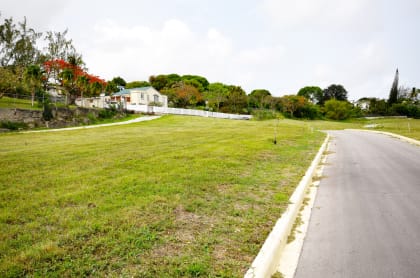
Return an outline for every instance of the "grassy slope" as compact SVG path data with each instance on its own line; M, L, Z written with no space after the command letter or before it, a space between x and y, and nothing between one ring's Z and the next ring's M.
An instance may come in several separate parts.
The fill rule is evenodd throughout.
M5 97L1 97L3 98L0 98L0 108L16 108L23 109L38 110L42 110L42 108L38 107L38 103L35 101L33 107L30 99L21 99Z
M420 119L377 119L375 120L370 120L368 124L378 124L378 127L373 130L380 130L394 133L398 134L419 140L420 140Z
M241 277L254 258L274 223L288 203L288 198L312 159L324 137L321 133L312 131L308 123L285 120L279 123L277 145L272 144L275 121L258 122L170 116L158 120L123 126L54 133L30 134L0 134L0 153L2 164L0 171L0 276L104 276L180 277L197 276Z
M381 131L391 132L419 140L420 140L420 119L396 118L380 118L378 119L367 120L361 119L352 119L347 122L325 121L306 121L307 125L317 130L351 129L361 129ZM365 128L366 125L371 125L376 123L377 127L373 128Z

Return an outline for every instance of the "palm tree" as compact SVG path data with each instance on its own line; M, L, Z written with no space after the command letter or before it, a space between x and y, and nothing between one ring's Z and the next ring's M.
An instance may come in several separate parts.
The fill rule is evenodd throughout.
M81 94L81 105L83 108L83 93L88 91L89 89L89 79L86 75L82 75L77 78L76 82L78 86L78 89Z
M66 89L66 104L68 104L67 101L67 95L72 95L74 90L74 74L73 70L69 69L65 69L60 73L61 81L62 79L62 84Z
M93 96L98 95L102 92L103 88L103 86L100 82L96 81L95 81L90 84L91 86L91 91Z
M41 68L37 65L29 65L26 69L24 74L24 78L27 83L28 83L31 93L31 102L32 106L34 106L34 102L35 94L36 90L41 86L42 82L41 77L42 79L42 73Z

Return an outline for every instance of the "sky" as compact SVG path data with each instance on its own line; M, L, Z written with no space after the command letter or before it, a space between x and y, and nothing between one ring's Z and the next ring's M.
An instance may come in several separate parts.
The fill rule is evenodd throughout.
M398 67L400 85L410 88L420 86L420 0L201 0L113 0L74 0L70 1L50 0L3 0L0 7L1 19L12 17L19 22L26 16L28 25L39 32L68 30L68 38L72 39L77 51L81 53L90 73L108 80L119 75L127 81L146 80L152 75L176 73L181 75L190 74L205 76L210 83L217 82L240 86L248 93L255 89L267 89L275 96L297 93L300 88L307 86L317 86L325 88L332 84L341 84L347 89L349 100L356 100L362 97L388 98L395 72Z

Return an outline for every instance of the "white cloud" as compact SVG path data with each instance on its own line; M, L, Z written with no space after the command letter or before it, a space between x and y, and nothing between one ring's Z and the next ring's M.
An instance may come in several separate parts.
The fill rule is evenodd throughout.
M38 31L50 30L47 28L54 19L54 15L58 14L65 9L66 4L59 1L44 0L30 1L8 0L3 0L0 7L1 17L4 18L13 17L14 21L21 22L26 15L28 26Z
M118 73L128 80L146 79L153 74L176 72L182 74L188 73L195 74L208 74L217 75L223 65L229 58L232 52L232 42L219 31L211 27L207 33L202 34L194 33L185 22L176 19L172 19L164 22L160 28L152 28L144 25L122 26L115 22L110 20L95 25L89 38L80 43L85 58L88 65L94 65L90 70L109 79Z
M327 31L344 31L348 29L354 30L356 28L364 28L379 27L372 24L376 18L379 8L375 3L377 0L366 1L366 0L301 0L288 1L284 0L264 0L261 5L262 11L268 15L270 22L280 28L303 28L308 30Z

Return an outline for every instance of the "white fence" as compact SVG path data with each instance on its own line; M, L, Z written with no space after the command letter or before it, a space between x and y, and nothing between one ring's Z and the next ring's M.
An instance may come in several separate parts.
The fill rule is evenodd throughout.
M178 108L162 107L143 105L127 105L126 109L131 111L148 113L167 114L186 115L206 117L210 117L227 119L248 120L252 118L252 115L243 115L223 113L200 110Z

